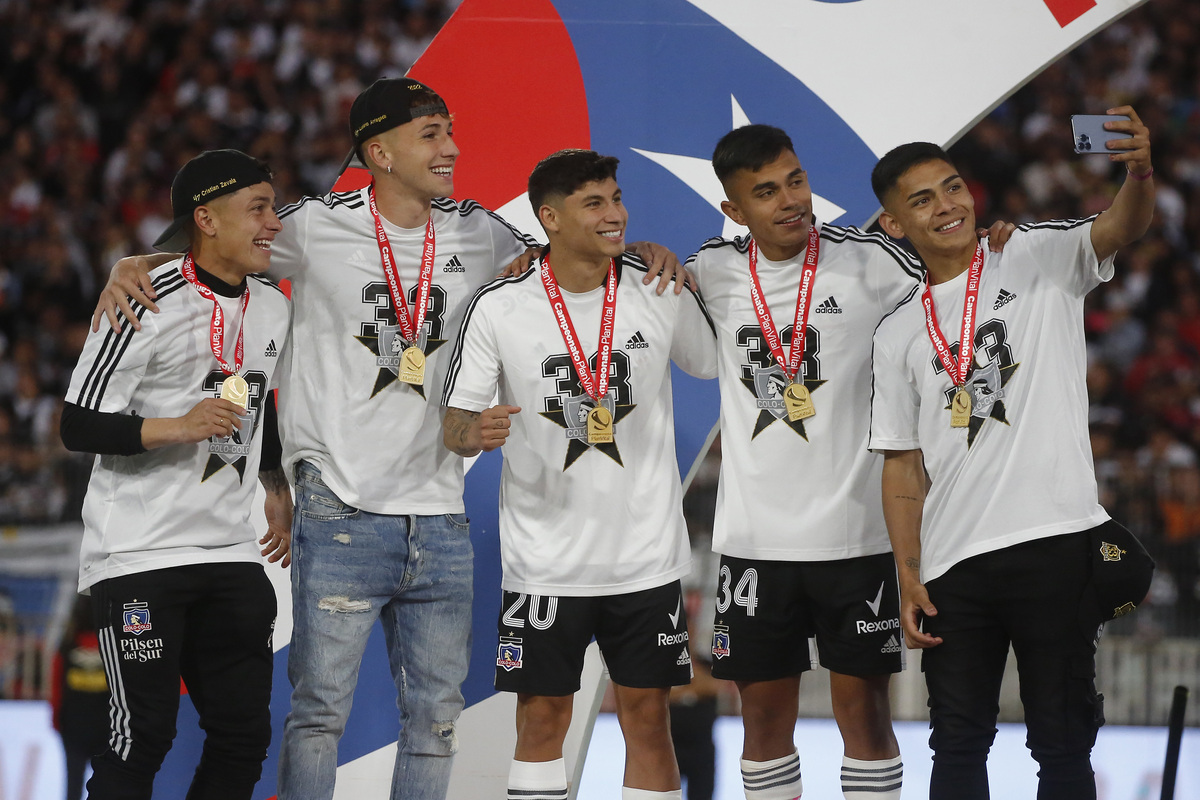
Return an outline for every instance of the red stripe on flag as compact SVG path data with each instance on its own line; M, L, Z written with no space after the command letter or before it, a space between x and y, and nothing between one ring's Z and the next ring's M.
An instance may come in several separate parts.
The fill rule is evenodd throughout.
M1060 27L1064 27L1092 8L1096 6L1095 0L1044 0L1046 5L1054 16Z

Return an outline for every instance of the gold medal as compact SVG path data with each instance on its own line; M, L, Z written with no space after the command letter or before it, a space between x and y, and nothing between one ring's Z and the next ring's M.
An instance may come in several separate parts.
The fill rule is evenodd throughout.
M614 439L612 415L607 408L597 405L588 412L587 419L587 439L589 444L597 444L612 443Z
M960 388L954 395L951 406L951 428L961 428L969 426L972 410L972 402L970 394L965 388Z
M789 422L793 422L805 419L814 415L815 411L810 392L803 384L794 382L787 386L784 392L784 401Z
M423 385L425 369L425 354L418 346L410 346L403 351L400 361L398 379L403 382L415 385Z
M221 398L244 408L247 407L248 401L249 386L246 380L237 374L233 374L224 379L221 386Z

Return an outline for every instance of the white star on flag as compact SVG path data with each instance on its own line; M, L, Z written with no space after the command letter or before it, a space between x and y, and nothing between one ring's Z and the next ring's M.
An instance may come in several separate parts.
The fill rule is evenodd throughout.
M631 147L637 153L660 165L686 184L716 210L721 211L720 205L726 198L722 185L715 175L709 159L647 151ZM845 210L834 203L814 193L812 210L815 217L823 222L834 222L844 214ZM731 94L732 118L731 129L750 124L750 120L741 107L735 97ZM724 220L722 237L730 239L748 232L746 228L735 223L721 212Z

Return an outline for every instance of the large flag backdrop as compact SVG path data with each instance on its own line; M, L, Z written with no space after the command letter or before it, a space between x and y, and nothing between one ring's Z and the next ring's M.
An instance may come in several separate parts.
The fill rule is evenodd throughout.
M896 144L918 139L948 144L1054 59L1145 0L724 0L465 0L410 73L441 92L455 115L456 140L463 151L456 172L457 196L475 198L530 234L541 234L524 193L526 177L538 159L562 147L588 147L621 158L619 177L630 214L629 237L666 243L683 257L711 235L737 232L718 210L722 192L709 163L713 145L730 128L751 122L779 125L790 133L815 190L815 214L824 221L862 225L878 211L867 177L877 158ZM476 552L475 639L451 797L501 796L514 737L510 702L492 691L500 579L496 505L500 457L492 453L475 461L467 477L467 505ZM397 725L394 690L378 625L363 660L352 715L340 748L338 798L387 797ZM684 475L704 446L718 416L716 387L675 373L677 456ZM271 568L280 598L273 703L274 740L256 798L275 795L278 747L289 702L286 657L291 628L286 573ZM182 702L178 738L157 782L155 797L182 797L202 742L194 709ZM577 708L585 729L599 672L593 668ZM361 170L343 175L339 189L366 182ZM573 731L572 742L586 741L582 731ZM1105 109L1079 108L1077 113L1102 113Z

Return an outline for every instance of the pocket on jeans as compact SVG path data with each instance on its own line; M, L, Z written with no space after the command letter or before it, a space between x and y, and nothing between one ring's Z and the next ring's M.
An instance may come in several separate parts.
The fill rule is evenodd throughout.
M299 505L301 513L306 518L317 520L336 520L352 518L360 513L359 509L345 504L325 486L308 481L304 481L297 486L301 496Z
M445 517L451 526L465 532L469 532L469 518L464 514L454 513L456 514L446 514Z

